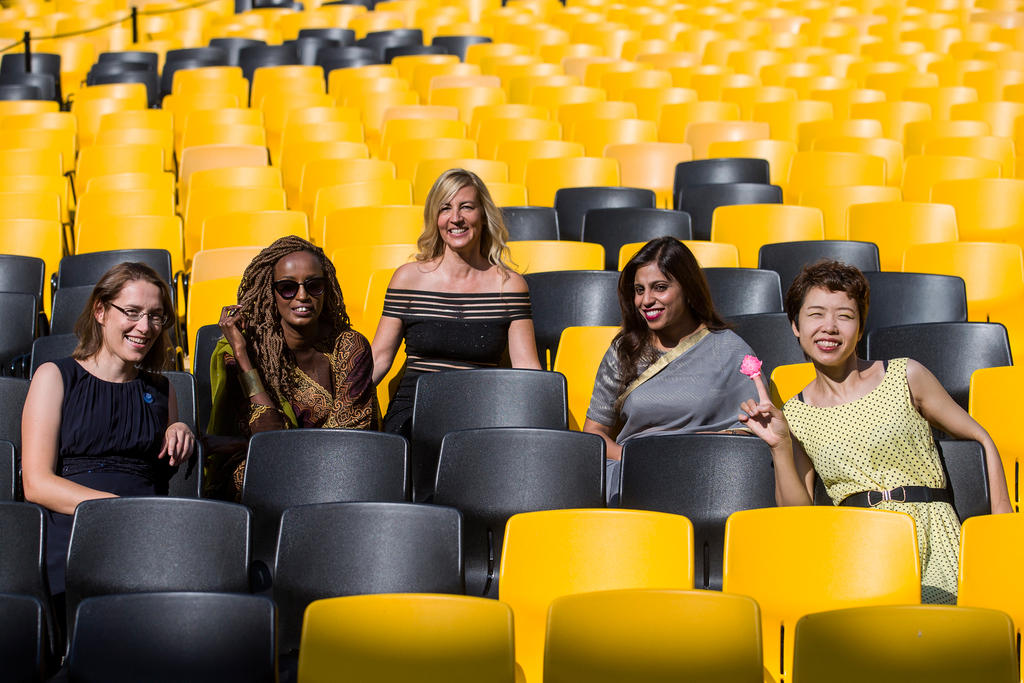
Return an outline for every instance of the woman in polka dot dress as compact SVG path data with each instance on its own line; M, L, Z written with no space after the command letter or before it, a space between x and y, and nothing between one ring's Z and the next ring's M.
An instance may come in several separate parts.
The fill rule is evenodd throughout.
M760 400L743 402L740 419L770 446L775 464L777 502L781 505L812 505L815 471L821 477L834 503L907 512L915 519L922 570L922 601L930 603L956 603L960 522L950 503L947 484L931 431L933 426L957 438L979 440L986 455L993 513L1012 512L999 454L991 438L947 393L930 371L912 359L900 358L886 362L861 360L855 353L868 311L869 287L861 271L834 261L824 261L805 268L789 289L785 307L799 344L816 369L816 378L780 410L772 405L759 375L754 377Z

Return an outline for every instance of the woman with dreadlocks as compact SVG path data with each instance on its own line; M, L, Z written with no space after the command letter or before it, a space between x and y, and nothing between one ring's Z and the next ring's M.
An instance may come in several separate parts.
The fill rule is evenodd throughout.
M321 249L301 238L290 236L279 239L258 254L244 272L238 291L238 304L224 307L219 323L224 336L219 341L210 363L213 404L208 434L224 436L246 436L263 431L296 428L337 428L376 429L378 412L372 378L372 355L368 341L350 326L334 267ZM221 496L239 495L244 472L244 451L236 439L233 447L222 442L211 451L235 451L220 463L214 462L211 485Z

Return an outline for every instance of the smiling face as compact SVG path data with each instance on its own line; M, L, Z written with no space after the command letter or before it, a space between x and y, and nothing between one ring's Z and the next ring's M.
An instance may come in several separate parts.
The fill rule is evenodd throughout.
M478 250L482 232L484 212L475 189L471 184L460 188L448 201L441 203L437 219L438 228L442 240L447 247L456 251L461 251L467 248Z
M275 291L274 295L283 326L296 330L315 328L324 304L324 293L313 297L303 284L293 299L285 299ZM281 258L274 266L274 282L289 280L299 283L303 283L312 278L324 278L324 272L320 261L313 253L306 251L296 251Z
M812 361L821 365L834 366L845 362L856 353L856 345L860 336L859 312L857 304L846 292L829 290L823 287L814 287L807 291L795 322L792 328L804 352Z
M690 332L695 325L693 317L681 286L678 281L662 272L656 263L652 262L637 268L634 278L634 304L652 332L665 343L673 344Z
M164 331L164 326L155 325L149 316L171 315L173 312L164 311L162 294L160 288L153 284L144 280L128 280L111 302L112 306L106 306L97 301L94 311L94 316L102 331L102 349L132 366L139 364L147 355L155 342ZM138 321L131 321L126 314L114 306L130 313L144 313Z

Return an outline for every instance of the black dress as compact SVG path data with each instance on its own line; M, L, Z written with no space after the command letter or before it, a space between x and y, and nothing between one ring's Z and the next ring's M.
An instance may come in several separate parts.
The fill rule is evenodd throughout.
M384 431L410 437L414 390L418 376L428 372L494 367L500 363L507 347L509 326L512 321L531 318L530 293L457 293L396 289L388 288L382 315L399 319L403 322L407 359L406 366L396 393L389 404L384 420Z
M168 419L168 381L165 377L140 371L136 379L122 383L104 381L90 374L73 358L67 357L53 362L61 372L64 388L58 446L57 472L63 477L87 487L123 496L157 495L158 491L158 455L162 447ZM47 568L51 594L64 593L66 559L73 517L47 510Z

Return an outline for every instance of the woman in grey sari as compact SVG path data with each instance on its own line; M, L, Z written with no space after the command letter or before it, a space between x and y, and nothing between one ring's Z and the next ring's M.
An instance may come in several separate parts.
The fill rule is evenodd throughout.
M755 396L751 383L738 370L744 355L753 353L749 346L729 329L714 309L705 277L690 250L675 238L665 237L650 241L624 266L617 290L624 323L600 364L583 431L600 435L607 444L609 498L617 493L622 444L629 438L655 433L688 433L726 431L745 427L736 419L735 400L745 401Z

